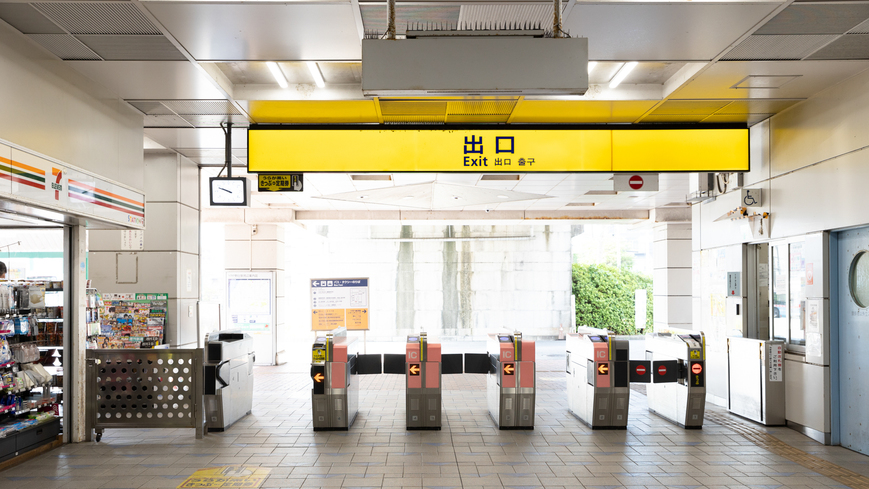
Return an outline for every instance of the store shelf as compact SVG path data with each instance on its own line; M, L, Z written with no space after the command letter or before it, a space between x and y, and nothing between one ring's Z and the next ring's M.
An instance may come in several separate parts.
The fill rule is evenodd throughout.
M64 289L60 288L47 288L46 287L45 292L63 292Z
M62 318L39 318L38 317L37 322L44 323L59 323L64 321L64 319Z

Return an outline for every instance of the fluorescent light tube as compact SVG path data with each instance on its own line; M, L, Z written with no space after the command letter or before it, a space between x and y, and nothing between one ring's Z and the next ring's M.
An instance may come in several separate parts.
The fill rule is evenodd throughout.
M318 66L316 62L308 61L307 65L313 77L317 87L321 88L325 88L325 83L321 73Z
M288 84L286 79L281 71L279 67L276 62L271 61L266 62L267 66L275 79L281 88L287 88Z
M613 89L617 87L628 75L633 69L637 66L638 62L626 62L613 78L609 84L609 88Z
M595 61L589 61L587 65L587 73L590 74L593 72L597 64L597 62Z

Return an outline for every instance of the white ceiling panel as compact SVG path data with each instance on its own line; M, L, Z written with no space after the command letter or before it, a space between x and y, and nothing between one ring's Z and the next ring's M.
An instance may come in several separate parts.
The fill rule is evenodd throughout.
M142 2L196 60L361 60L361 41L350 2L338 4L265 3L220 3L200 2L194 3Z
M124 99L225 99L224 94L216 88L212 79L203 71L187 61L152 61L148 62L126 61L67 61L69 65L93 80L111 90Z
M174 149L192 148L207 149L217 149L225 147L225 137L223 131L219 128L183 128L175 129L147 128L144 134L163 147ZM247 145L247 130L243 128L232 128L232 144L234 154L237 149L245 149Z
M672 94L670 99L748 99L763 99L806 98L842 80L868 68L869 61L776 61L758 62L735 61L731 62L718 62ZM778 88L732 88L748 76L796 76L792 80Z
M574 36L589 37L589 58L595 60L683 60L712 60L738 38L749 31L776 8L780 3L632 3L577 3L564 23L566 29Z

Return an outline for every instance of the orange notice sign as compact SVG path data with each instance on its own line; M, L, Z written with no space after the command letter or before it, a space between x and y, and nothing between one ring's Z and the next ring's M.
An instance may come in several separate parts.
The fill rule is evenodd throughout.
M367 307L362 309L346 309L346 328L349 330L369 330L368 311Z
M345 325L345 309L314 309L312 312L312 329L316 331L325 331L346 326Z

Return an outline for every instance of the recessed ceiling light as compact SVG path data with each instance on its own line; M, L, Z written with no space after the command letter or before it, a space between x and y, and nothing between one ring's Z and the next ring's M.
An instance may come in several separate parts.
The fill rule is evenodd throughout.
M412 196L406 196L401 199L403 200L410 200L415 198Z
M494 180L498 181L503 180L519 180L520 176L517 174L486 174L481 176L481 181L490 181Z
M625 63L612 79L609 85L609 88L613 89L617 87L628 75L637 65L639 62L633 61Z
M611 190L590 190L585 193L585 195L617 195L618 193L617 191Z
M318 66L316 62L308 61L307 65L313 77L317 87L321 88L325 88L325 83L322 75Z
M391 174L350 174L351 180L358 181L388 181L392 180Z
M565 205L568 206L578 206L576 207L583 206L594 206L598 203L593 202L587 203L580 203L576 202L578 203L569 203Z
M589 61L587 67L587 73L590 74L591 74L597 65L597 62L595 61Z
M267 61L266 65L281 88L287 88L288 84L286 79L281 71L279 66L274 61Z
M497 198L502 199L507 199L510 198L506 195L498 195Z

